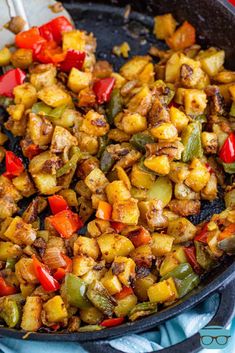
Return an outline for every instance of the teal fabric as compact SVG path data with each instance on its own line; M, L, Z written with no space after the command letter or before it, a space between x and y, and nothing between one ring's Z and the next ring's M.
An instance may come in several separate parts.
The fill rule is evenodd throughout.
M138 335L135 334L129 335L110 341L112 347L127 353L145 353L160 350L165 347L175 344L196 333L210 321L216 312L219 302L219 298L217 294L215 294L204 302L192 309L185 312L177 317L167 321L166 323L144 334ZM70 342L72 343L66 342L43 342L25 341L8 338L0 338L0 353L76 353L86 353L79 343ZM207 350L203 349L200 353L235 353L235 317L231 324L232 338L228 347L222 350Z

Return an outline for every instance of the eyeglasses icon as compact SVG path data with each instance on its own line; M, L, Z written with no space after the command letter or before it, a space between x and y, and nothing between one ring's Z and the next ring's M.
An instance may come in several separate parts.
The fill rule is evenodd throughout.
M216 341L217 344L222 346L223 345L227 344L228 341L231 336L229 335L225 336L227 335L213 336L205 335L200 337L201 344L205 345L211 345L213 341Z

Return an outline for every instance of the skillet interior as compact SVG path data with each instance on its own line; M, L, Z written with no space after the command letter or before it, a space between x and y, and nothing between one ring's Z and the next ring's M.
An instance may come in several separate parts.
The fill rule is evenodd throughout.
M152 44L164 49L164 44L156 40L152 33L153 15L172 12L179 22L186 19L195 25L199 34L198 42L204 45L215 45L226 50L226 57L228 56L228 67L235 68L235 64L232 60L235 56L235 49L232 45L232 41L235 36L235 16L221 6L220 1L216 2L207 0L194 3L192 12L192 2L175 0L147 1L112 1L98 1L91 3L84 1L67 1L63 3L72 16L77 28L85 29L89 32L93 32L97 39L98 46L97 57L111 62L116 70L125 62L123 58L118 58L111 53L112 47L127 40L131 48L131 55L137 55L146 54ZM235 269L233 258L227 258L224 263L203 279L199 287L189 294L186 298L161 312L133 323L128 323L115 328L96 332L68 334L36 333L31 334L29 339L40 340L77 340L84 341L116 336L124 334L128 331L135 332L146 330L160 323L186 309L191 307L217 289L231 276ZM209 218L212 214L221 212L224 207L222 196L211 203L207 201L202 203L202 210L199 216L190 217L195 224ZM24 336L25 332L0 327L0 334L18 338ZM133 9L138 11L132 11L128 21L124 21L124 6L130 3ZM17 139L11 138L8 147L19 155L19 149ZM213 11L219 14L215 21L214 15L209 17ZM30 201L28 200L20 205L24 209ZM213 2L213 10L210 8ZM123 7L116 7L118 5Z

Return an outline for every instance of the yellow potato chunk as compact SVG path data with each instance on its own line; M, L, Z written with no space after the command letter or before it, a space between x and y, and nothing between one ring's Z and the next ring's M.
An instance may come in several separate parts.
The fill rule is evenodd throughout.
M170 171L170 165L168 157L166 155L163 155L159 156L154 156L147 158L144 160L144 164L146 167L160 175L167 175Z
M73 92L77 93L81 90L87 87L91 84L92 76L91 72L84 72L79 70L75 68L71 68L73 69L71 70L68 78L68 86Z
M219 72L222 67L224 63L225 56L225 52L222 50L218 50L215 48L210 48L207 50L199 53L198 58L200 60L202 68L209 76L214 76Z
M137 225L138 223L139 215L140 215L138 207L138 202L136 199L130 198L132 199L115 202L113 205L112 218L115 222L119 222L130 225Z
M174 280L171 278L168 279L157 283L152 285L148 290L148 295L150 302L157 302L162 303L167 301L171 301L177 298L178 294L176 288L173 284L172 281Z
M122 126L124 131L129 134L135 134L135 133L143 131L147 129L147 121L145 117L137 113L131 113L133 114L128 113L126 115L125 113L122 119Z
M177 138L178 134L176 127L173 124L169 123L164 123L152 128L151 131L152 134L155 138L163 140L167 140L168 142L173 141Z
M73 258L72 273L76 275L77 276L81 276L85 274L89 271L94 267L95 263L94 259L92 257L88 257L83 255L78 255Z
M108 291L111 294L109 295L113 295L119 293L122 289L122 285L119 280L117 276L113 274L111 269L110 269L101 280L101 281L104 286Z
M99 192L105 189L105 188L109 183L109 182L104 173L98 168L94 168L87 176L84 181L85 181L86 186L90 189L92 193L101 193Z
M155 176L151 173L149 173L143 170L136 164L132 167L131 174L131 184L138 188L149 189L153 184L155 180Z
M61 322L68 317L68 313L65 305L60 295L57 295L47 301L43 306L43 308L45 312L47 321L54 323Z
M190 166L190 172L188 176L186 177L185 184L195 191L195 192L199 192L200 191L205 187L208 182L210 178L210 174L206 166L202 163L201 163L199 159L194 158Z
M23 308L23 312L21 324L21 328L24 330L33 332L38 330L41 327L42 323L41 319L42 305L42 299L38 296L29 296L26 298L26 302Z
M31 108L33 104L37 101L37 93L35 88L32 84L28 83L24 83L24 84L17 86L14 88L13 92L15 99L14 97L14 102L17 104L23 104L26 109Z
M140 73L149 62L150 62L151 58L148 56L137 56L135 57L134 57L123 65L120 70L120 73L125 79L130 80L136 79Z
M90 238L83 236L79 236L75 242L74 243L74 254L77 255L82 254L90 257L96 260L98 258L99 254L99 248L97 242L95 238Z
M105 135L108 131L109 129L109 125L106 120L104 116L98 113L93 110L89 110L89 111L85 116L83 120L81 125L80 130L90 135L97 136L97 137Z
M109 203L113 204L115 202L126 200L127 200L132 197L129 191L122 180L116 180L107 185L106 190L106 192Z
M186 89L184 95L184 102L185 110L186 114L193 115L198 115L203 114L207 104L207 97L205 92L201 90L195 89Z
M132 242L126 237L121 235L113 234L108 234L106 233L97 238L97 241L101 251L103 259L108 262L112 262L116 256L127 256L133 249L134 251L134 246Z
M189 120L185 113L173 106L171 106L170 109L170 118L172 123L176 128L179 131L177 132L181 132L188 124Z
M153 255L156 256L161 256L165 255L170 252L171 252L174 239L174 237L172 236L167 235L163 234L155 233L152 236L152 243L151 247Z
M84 51L85 47L85 33L79 30L75 30L68 32L64 32L62 36L63 36L62 41L62 46L64 51L69 50L67 49L72 49L80 51Z
M131 282L135 277L135 263L133 260L133 259L122 256L115 257L112 267L113 265L114 269L115 267L120 268L120 270L121 272L117 274L118 278L124 286L130 286ZM121 271L121 268L122 269L124 270Z
M176 27L177 22L176 21L174 18L171 13L170 13L154 17L154 29L153 31L157 39L165 39L173 35L174 32Z
M70 95L57 85L53 85L51 86L42 88L38 93L38 98L40 99L46 104L50 106L55 108L60 106L63 105L67 105L71 104L71 99Z

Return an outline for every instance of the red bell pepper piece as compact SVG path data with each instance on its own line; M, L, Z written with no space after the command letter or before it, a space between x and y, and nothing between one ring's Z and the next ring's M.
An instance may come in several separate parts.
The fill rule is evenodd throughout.
M72 270L72 260L67 256L63 254L62 255L62 256L66 262L66 266L65 267L61 267L57 269L53 276L56 280L60 281L65 277L66 273L73 271Z
M59 195L55 195L48 197L49 204L52 212L53 214L54 215L64 210L67 210L69 208L67 203L63 196Z
M40 46L35 52L35 60L46 64L47 63L52 63L57 64L64 61L66 54L67 53L63 52L61 47L59 47L55 41L49 41L51 42L46 42L41 45Z
M38 260L35 255L32 256L34 269L37 279L41 284L45 291L52 292L57 290L60 288L60 284L59 283L49 272L45 265Z
M219 236L219 240L223 240L235 234L235 223L232 223L226 227L220 234Z
M126 320L122 317L120 318L115 318L107 319L102 322L101 323L100 325L104 327L112 327L117 326L123 323Z
M208 233L207 235L208 229L208 223L206 223L195 237L194 239L197 241L199 241L203 243L207 244L207 239Z
M17 293L17 289L13 286L7 284L3 277L0 277L0 297L9 295Z
M40 149L38 145L34 144L31 144L25 148L24 151L23 150L25 156L31 160L34 156L38 155L42 150Z
M86 53L85 52L81 52L77 50L69 49L71 50L68 50L64 61L60 64L60 70L66 72L68 72L74 67L79 70L82 69L86 55Z
M18 176L23 172L24 168L24 166L20 158L15 155L12 151L6 151L5 161L6 167L6 172L3 174L7 177L12 178L16 176Z
M184 247L184 251L188 260L188 261L192 267L195 272L199 274L201 273L201 267L197 261L196 258L196 251L195 246L192 246L188 247Z
M72 31L74 28L70 21L65 17L64 16L60 16L39 27L40 35L48 41L54 40L55 41L59 44L61 43L62 37L62 33L65 32Z
M18 33L15 37L15 43L17 47L26 49L30 49L34 50L46 42L45 38L43 38L40 34L38 27L33 27L29 29L29 30Z
M126 225L120 222L114 222L114 221L110 223L112 228L118 233L120 233L126 226Z
M49 220L52 225L57 231L61 236L63 238L70 238L74 232L75 233L78 230L83 226L83 223L77 214L74 213L70 210L65 210L60 212L53 216L49 217Z
M115 299L119 300L123 299L128 296L134 293L133 292L133 291L131 287L123 287L123 288L120 292L115 295Z
M221 160L225 163L231 163L235 162L235 133L231 133L225 141L220 151L219 156Z
M4 75L0 76L0 95L8 97L13 97L13 90L16 86L21 85L24 81L26 76L25 72L18 68L14 69L12 69L6 72Z
M128 234L128 237L131 241L135 247L138 247L142 245L148 244L151 240L152 239L148 231L142 227L141 227L138 229L133 231Z
M108 102L110 99L111 94L114 86L115 80L115 78L109 77L111 78L107 78L101 79L96 81L93 86L93 90L96 96L98 104L103 104L104 102Z

